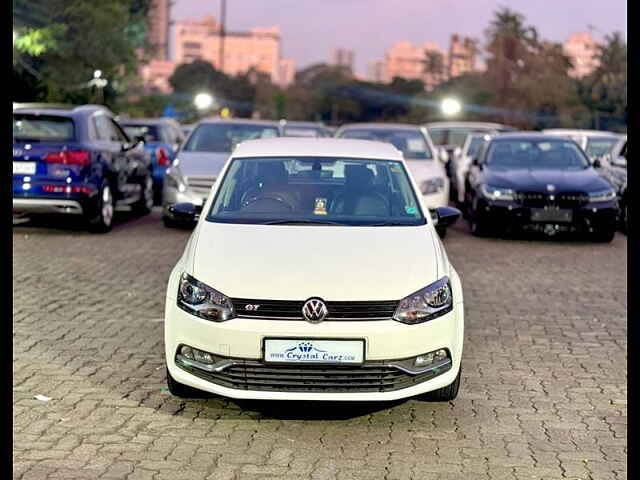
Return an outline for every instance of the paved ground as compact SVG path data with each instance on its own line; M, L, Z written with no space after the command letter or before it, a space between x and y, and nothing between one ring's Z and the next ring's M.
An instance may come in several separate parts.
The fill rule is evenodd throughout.
M626 479L627 402L626 397L626 236L618 234L612 244L601 245L583 242L529 241L472 238L461 224L451 231L445 242L451 260L461 274L467 307L463 383L458 400L445 405L410 400L391 404L239 403L215 397L184 401L171 397L166 390L162 337L163 301L167 276L188 238L188 232L164 229L157 211L145 218L126 221L105 237L40 226L13 227L14 331L14 477L28 479L52 478L176 479L426 479ZM40 394L52 398L47 403L33 398Z

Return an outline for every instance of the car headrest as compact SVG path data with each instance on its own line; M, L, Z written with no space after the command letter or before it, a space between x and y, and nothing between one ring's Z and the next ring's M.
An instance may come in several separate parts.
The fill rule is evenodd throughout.
M360 188L371 186L373 184L374 176L373 172L370 169L363 165L345 165L345 178L347 186L354 186Z
M259 162L257 168L257 173L258 179L262 182L279 182L286 183L288 178L287 172L282 161L265 161L263 162Z

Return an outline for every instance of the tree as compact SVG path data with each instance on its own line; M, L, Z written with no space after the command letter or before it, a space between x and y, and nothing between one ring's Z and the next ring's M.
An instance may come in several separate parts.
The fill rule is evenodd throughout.
M444 57L441 53L435 50L426 50L423 62L423 70L428 76L429 80L427 83L428 88L431 89L443 81L445 75L446 67Z
M14 68L18 76L32 75L37 86L31 91L32 97L20 100L43 100L61 102L75 101L88 102L96 100L88 84L95 70L100 70L111 86L105 91L107 104L137 72L137 49L145 47L140 40L140 33L146 12L143 0L132 5L129 0L102 0L98 2L87 0L49 0L45 1L23 0L14 0L14 7L21 11L27 10L37 3L47 23L43 26L25 26L20 29L14 52ZM29 95L28 91L20 95Z

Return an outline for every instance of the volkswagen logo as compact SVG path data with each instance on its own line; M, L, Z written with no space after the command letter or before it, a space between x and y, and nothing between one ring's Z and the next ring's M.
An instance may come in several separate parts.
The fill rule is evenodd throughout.
M302 313L304 318L308 321L312 323L318 323L324 320L328 313L327 307L323 301L317 298L311 298L305 302L302 308Z

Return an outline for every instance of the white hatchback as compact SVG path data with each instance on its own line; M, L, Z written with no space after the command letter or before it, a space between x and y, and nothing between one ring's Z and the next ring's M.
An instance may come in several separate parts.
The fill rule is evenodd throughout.
M232 154L201 211L192 204L174 204L172 213L186 221L200 218L168 282L165 312L165 347L168 387L175 396L194 396L201 390L232 398L296 400L391 400L425 394L429 399L447 401L455 398L459 389L464 330L463 295L459 276L449 261L420 193L400 153L393 146L370 141L314 138L282 138L242 142ZM440 224L452 224L461 213L447 206L437 209Z

